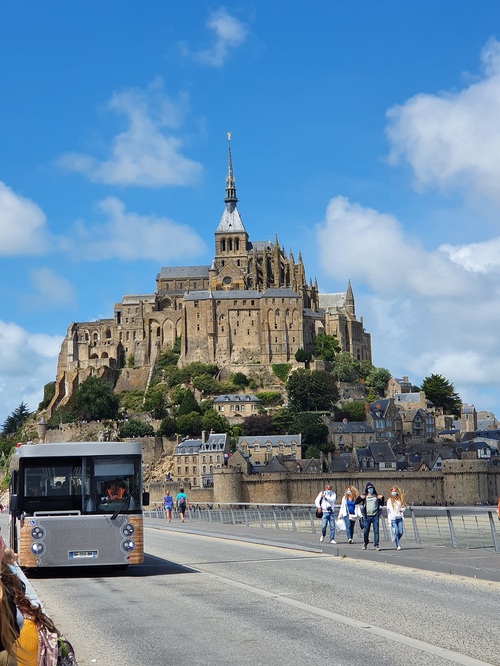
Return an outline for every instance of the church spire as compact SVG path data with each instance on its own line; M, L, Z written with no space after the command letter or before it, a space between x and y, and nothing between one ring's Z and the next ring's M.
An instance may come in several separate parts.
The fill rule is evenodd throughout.
M235 179L234 179L232 163L231 147L230 143L231 139L231 132L227 132L228 144L228 173L226 179L226 193L225 202L228 209L232 211L236 206L237 201Z

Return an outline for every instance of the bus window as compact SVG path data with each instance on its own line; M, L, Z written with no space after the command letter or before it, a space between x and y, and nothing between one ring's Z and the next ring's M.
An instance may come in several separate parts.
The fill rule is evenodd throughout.
M94 484L96 489L97 499L96 505L99 512L106 511L115 511L123 505L123 510L134 510L139 507L138 495L140 467L137 459L111 456L94 459Z

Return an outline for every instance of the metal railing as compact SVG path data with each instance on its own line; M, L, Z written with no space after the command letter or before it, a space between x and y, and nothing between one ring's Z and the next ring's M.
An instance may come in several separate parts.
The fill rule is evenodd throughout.
M496 507L439 507L411 506L406 510L404 524L405 540L418 544L428 544L463 549L488 549L500 553L500 523L498 519ZM321 528L321 521L315 517L315 508L310 505L272 504L254 504L244 503L234 504L216 503L212 504L192 503L185 515L187 520L197 522L242 525L249 527L264 528L313 534L317 534ZM384 508L380 523L380 541L391 542L391 535ZM152 518L166 518L163 505L156 504L151 508L144 511L144 516ZM355 529L355 536L359 539L363 535L358 520ZM180 516L174 509L171 519L176 520Z

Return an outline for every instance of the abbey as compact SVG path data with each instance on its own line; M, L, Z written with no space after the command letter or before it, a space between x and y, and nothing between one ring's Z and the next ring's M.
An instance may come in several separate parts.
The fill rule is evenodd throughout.
M342 350L359 360L371 360L371 338L356 317L354 296L349 282L345 293L319 294L316 281L308 280L300 251L296 260L291 250L288 255L278 241L251 241L238 211L229 136L225 210L215 231L215 250L211 265L163 267L156 278L156 290L153 294L126 295L114 306L114 319L102 319L94 322L72 323L62 344L57 367L56 393L49 407L49 412L67 401L79 384L92 374L113 379L126 360L128 366L133 365L141 388L145 388L158 354L174 345L180 338L181 350L179 365L185 365L196 361L218 364L223 376L238 370L249 373L252 367L283 363L296 365L295 354L299 348L313 353L317 333L326 333L336 337Z

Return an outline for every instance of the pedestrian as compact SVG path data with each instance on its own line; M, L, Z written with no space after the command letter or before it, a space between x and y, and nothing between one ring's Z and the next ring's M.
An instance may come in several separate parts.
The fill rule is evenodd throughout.
M349 544L353 544L354 530L357 518L361 516L360 507L355 505L355 501L358 495L357 489L353 486L349 485L346 489L342 499L338 517L345 521L346 529L346 534Z
M333 492L331 484L327 484L324 491L319 493L315 501L315 506L323 511L322 520L322 533L320 538L320 542L323 542L326 535L327 526L329 523L330 541L331 544L336 544L335 538L335 526L334 513L336 496L335 492Z
M397 486L392 486L389 497L387 501L387 517L392 539L396 546L397 550L401 550L400 540L403 535L403 527L404 513L406 506L403 493Z
M177 494L176 499L177 508L180 514L181 522L184 523L185 521L185 512L187 508L189 508L187 495L184 491L184 488L180 488L180 492Z
M171 495L170 491L167 491L166 494L163 499L164 501L164 505L165 515L167 522L171 522L172 513L173 505L173 498Z
M365 489L365 493L358 496L355 503L361 505L361 509L364 523L364 544L363 549L366 550L369 542L369 538L370 530L373 524L373 532L374 548L380 551L379 542L379 519L381 511L381 507L384 505L385 499L383 495L379 495L371 482L367 482Z

